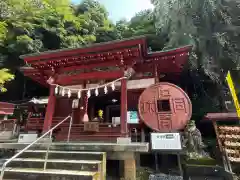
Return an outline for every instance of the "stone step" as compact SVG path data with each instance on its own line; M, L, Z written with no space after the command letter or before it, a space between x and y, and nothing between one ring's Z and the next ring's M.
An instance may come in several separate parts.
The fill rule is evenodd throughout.
M101 170L101 161L91 160L77 160L59 159L48 159L47 161L46 168L49 169L57 169L70 170L74 170L79 171L79 170L83 171L96 172L100 172ZM15 159L7 165L7 167L22 168L40 168L40 169L44 167L44 163L45 161L44 159L28 158L17 158Z
M74 131L71 131L70 135L86 135L101 136L99 135L103 136L120 135L120 131L119 130L113 131L110 130L108 131L91 132L87 132L82 130L83 131L76 130L72 130ZM68 131L66 130L67 131L62 131L62 130L58 132L57 135L66 136L68 136Z
M106 126L99 126L99 129L102 130L118 130L119 129L120 131L120 126L117 126L113 127L112 125L108 125ZM84 129L84 126L82 126L72 125L71 129L78 129L79 130ZM68 130L66 126L64 129Z
M76 151L51 151L53 150L49 151L48 158L49 160L54 159L60 159L77 160L98 160L102 161L106 155L106 153L102 152L94 152ZM18 157L19 158L37 158L44 159L46 155L46 150L27 150Z
M97 142L97 140L116 142L117 138L122 136L121 135L120 133L108 134L109 133L101 134L93 134L87 135L79 133L80 134L71 134L70 136L70 140L73 141L92 141L96 140ZM58 133L55 137L57 141L62 141L67 140L67 135L60 133Z
M99 128L99 131L96 133L120 133L120 129L119 128L113 129L115 128L110 129L112 128ZM84 131L84 128L82 128L76 127L78 128L73 128L71 129L71 133L74 132L82 133L86 133L88 132ZM59 131L66 133L68 133L68 129L69 130L66 126L66 128L61 128L61 130Z
M0 134L0 140L7 140L11 139L13 135L12 132L13 131L1 131Z
M7 179L12 179L27 180L29 179L40 180L44 179L45 180L59 179L70 180L99 180L100 178L100 173L96 172L80 171L61 170L57 169L47 169L44 171L43 169L29 168L6 168L4 172L4 180Z

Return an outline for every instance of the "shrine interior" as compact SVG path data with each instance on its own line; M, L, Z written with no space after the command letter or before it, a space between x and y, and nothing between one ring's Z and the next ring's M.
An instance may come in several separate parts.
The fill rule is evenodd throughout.
M93 96L89 98L88 107L89 120L92 121L94 118L98 117L99 110L102 110L103 112L103 122L106 123L112 123L113 117L120 117L120 92L114 91L116 92L111 92L107 94L102 94L98 96Z

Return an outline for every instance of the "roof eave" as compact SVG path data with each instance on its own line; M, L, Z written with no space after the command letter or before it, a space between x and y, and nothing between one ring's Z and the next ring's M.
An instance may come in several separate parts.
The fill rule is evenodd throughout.
M103 46L109 44L113 44L118 42L122 42L132 40L142 39L146 39L146 36L136 36L138 37L127 38L119 40L117 40L101 43L97 43L93 44L80 47L76 48L69 48L53 50L42 52L28 54L20 55L19 57L22 59L24 59L37 56L46 55L58 52L63 52L67 51L76 50L83 48L88 48L92 47Z

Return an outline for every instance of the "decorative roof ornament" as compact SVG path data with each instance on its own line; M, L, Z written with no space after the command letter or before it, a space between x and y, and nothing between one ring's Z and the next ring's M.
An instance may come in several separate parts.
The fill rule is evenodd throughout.
M54 83L54 78L53 77L49 77L49 80L48 78L47 83L51 85L52 84Z
M128 68L128 69L124 71L124 76L129 79L130 78L135 74L135 70L132 68Z

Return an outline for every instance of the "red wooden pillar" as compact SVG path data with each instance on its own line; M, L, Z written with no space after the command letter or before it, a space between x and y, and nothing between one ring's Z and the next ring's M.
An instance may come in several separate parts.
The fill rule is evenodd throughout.
M43 132L47 132L51 127L52 125L52 121L55 109L56 97L54 94L55 88L56 87L52 86L50 88L50 93L47 106L46 111L44 122L43 128Z
M156 64L154 65L155 77L155 83L158 83L159 82L158 71L158 65Z
M125 136L129 136L126 134L128 133L127 130L127 79L122 79L121 82L121 115L120 120L121 130L121 134Z

